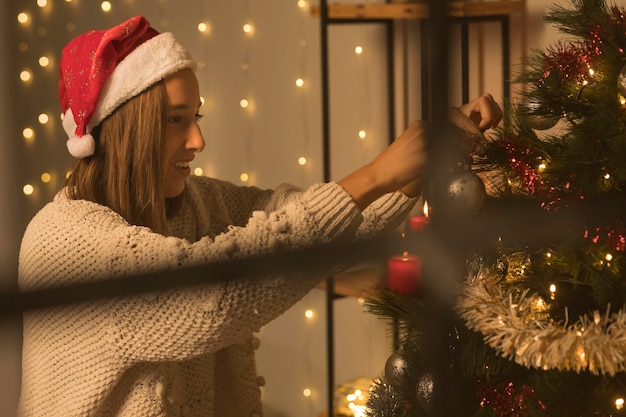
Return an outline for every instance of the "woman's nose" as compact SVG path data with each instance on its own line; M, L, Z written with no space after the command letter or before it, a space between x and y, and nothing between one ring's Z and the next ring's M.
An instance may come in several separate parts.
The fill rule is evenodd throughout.
M202 152L205 147L205 141L201 130L199 125L195 124L195 126L190 130L186 145L187 149L194 150L199 153Z

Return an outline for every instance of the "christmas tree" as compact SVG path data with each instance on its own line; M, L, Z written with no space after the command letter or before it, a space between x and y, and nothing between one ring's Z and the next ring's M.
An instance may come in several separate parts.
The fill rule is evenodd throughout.
M566 238L551 239L538 233L538 239L522 244L495 239L492 246L467 251L465 280L459 286L454 315L447 328L450 381L455 381L454 398L449 398L452 416L519 417L602 417L626 415L626 230L622 219L599 215L585 219L564 233ZM480 212L507 207L523 207L556 214L593 202L617 202L626 190L626 10L601 0L574 0L566 7L556 5L549 7L544 19L563 33L563 39L544 50L532 50L517 79L520 90L515 103L505 103L505 124L488 136L473 159L472 170L484 179L489 194ZM390 356L384 371L372 386L366 412L369 417L403 416L429 416L432 412L432 397L438 388L424 355L424 325L426 320L423 294L402 294L384 288L365 301L369 312L390 320L399 338L395 351Z

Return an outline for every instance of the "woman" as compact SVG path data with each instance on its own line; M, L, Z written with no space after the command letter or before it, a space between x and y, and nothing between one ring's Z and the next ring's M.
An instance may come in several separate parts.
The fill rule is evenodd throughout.
M33 218L24 235L19 260L19 286L24 291L50 286L80 283L211 262L238 259L373 234L399 225L422 191L425 123L416 122L373 161L336 183L319 184L303 191L285 184L272 191L238 186L211 178L190 176L189 164L205 144L197 122L201 105L194 61L170 33L158 33L139 15L111 29L81 34L64 48L60 65L59 94L70 153L77 158L65 188ZM298 301L326 275L304 271L297 278L285 275L211 283L201 287L26 312L24 316L23 374L19 413L23 416L262 416L260 389L255 372L254 351L259 344L252 334ZM498 124L502 112L488 95L461 107L464 114L476 120L482 129ZM468 129L470 118L458 119Z

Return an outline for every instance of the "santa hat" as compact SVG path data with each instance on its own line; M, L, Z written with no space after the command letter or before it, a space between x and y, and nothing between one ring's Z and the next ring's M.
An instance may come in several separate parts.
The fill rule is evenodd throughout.
M184 68L195 69L196 65L189 53L174 37L171 33L160 33L151 27L148 21L142 16L136 16L108 30L93 30L80 35L69 42L63 50L60 63L59 98L62 110L64 114L63 127L68 136L67 147L71 155L77 158L84 158L93 154L95 150L95 142L90 132L118 107L129 99L137 95L160 80Z

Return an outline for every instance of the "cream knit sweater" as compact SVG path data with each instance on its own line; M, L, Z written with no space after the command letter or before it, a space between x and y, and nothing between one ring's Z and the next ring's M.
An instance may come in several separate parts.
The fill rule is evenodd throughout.
M260 342L252 335L262 326L287 310L317 284L326 275L303 271L298 277L282 275L206 285L199 287L27 312L24 316L23 372L19 414L24 417L149 416L198 416L233 417L262 415L260 385L263 379L256 376L254 352ZM335 183L316 185L303 192L285 184L272 191L249 187L238 187L229 183L203 177L191 177L188 181L183 209L171 222L173 236L165 237L144 227L132 226L108 208L91 202L70 200L61 193L34 217L24 234L19 259L19 284L22 291L58 285L98 280L215 261L235 259L267 253L280 248L297 248L307 244L330 242L378 232L398 225L415 202L400 193L388 194L361 213L346 192Z

